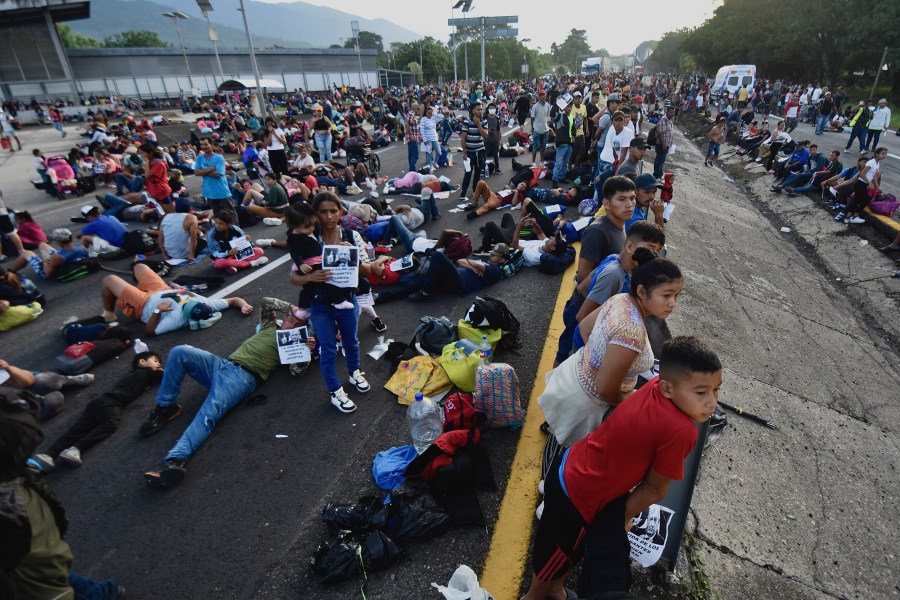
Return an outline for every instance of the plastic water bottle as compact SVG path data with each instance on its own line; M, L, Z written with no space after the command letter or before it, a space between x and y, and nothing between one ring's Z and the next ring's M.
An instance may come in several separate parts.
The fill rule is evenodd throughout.
M481 342L479 345L479 352L491 352L492 348L490 343L487 338L487 335L483 335Z
M149 348L147 344L143 342L140 338L135 338L133 342L133 348L136 354L138 354L149 351Z
M492 353L490 349L482 352L481 357L480 364L484 366L490 366L492 358Z
M442 413L441 409L421 393L416 393L414 402L409 405L407 411L407 420L415 449L420 454L426 450L438 437L442 432Z

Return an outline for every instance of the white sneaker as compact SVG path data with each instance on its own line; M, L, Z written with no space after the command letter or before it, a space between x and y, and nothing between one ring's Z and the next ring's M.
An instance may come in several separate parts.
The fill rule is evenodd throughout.
M369 196L373 198L377 198L379 197L379 193L373 189L369 191Z
M68 448L61 452L58 458L62 462L71 467L79 467L83 465L79 449L73 446Z
M865 223L865 219L858 216L850 219L849 218L849 223L854 224L863 224Z
M357 369L352 374L349 379L349 383L355 387L357 391L364 393L370 391L371 388L369 383L365 378L364 373Z
M77 316L71 316L64 320L60 329L64 331L68 325L76 322L79 320Z
M340 388L334 392L332 392L330 396L331 402L338 410L344 413L351 413L355 411L357 407L349 398L343 388Z
M382 190L382 193L386 195L390 193L390 191L391 187L389 183L385 183L385 184Z
M272 246L276 241L275 239L267 238L264 238L255 240L255 245L261 248L267 248Z
M538 491L541 496L545 495L544 494L544 480L542 479L539 483L538 487Z
M267 217L263 219L263 223L266 225L271 226L279 226L283 224L283 221L280 219L271 217Z
M252 267L256 267L264 265L268 263L269 262L269 258L265 256L262 256L259 258L249 262L250 266Z
M37 463L40 468L41 472L48 472L54 469L55 466L54 459L50 456L46 454L35 454L31 460Z
M536 516L539 521L541 519L544 507L544 503L545 502L541 501L536 510Z
M354 185L350 186L348 186L346 191L347 195L358 195L362 193L362 191L358 186Z

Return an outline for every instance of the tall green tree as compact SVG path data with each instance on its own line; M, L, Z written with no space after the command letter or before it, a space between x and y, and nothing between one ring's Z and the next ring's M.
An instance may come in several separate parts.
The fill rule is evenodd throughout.
M381 35L376 33L361 30L359 33L359 41L361 49L376 49L380 57L384 52L383 39ZM349 49L354 49L356 46L356 39L352 37L346 40L343 47Z
M448 73L452 76L452 56L448 48L440 41L428 36L423 39L403 44L392 44L393 62L397 65L407 65L414 63L421 68L424 81L428 82L437 81L439 77L447 77Z
M648 72L665 72L672 73L681 71L682 55L686 53L681 46L682 42L690 35L692 30L688 28L683 28L678 30L667 32L663 36L656 44L654 51L645 63Z
M103 46L111 48L116 47L142 47L146 48L155 47L170 47L172 45L162 40L156 32L147 30L130 30L117 33L104 39Z
M74 33L70 25L63 23L57 23L56 28L63 46L69 48L98 48L102 46L102 43L94 38L80 34Z
M572 28L562 44L553 44L551 50L556 58L556 62L570 72L576 72L580 71L581 61L585 58L592 56L591 48L587 40L587 30Z

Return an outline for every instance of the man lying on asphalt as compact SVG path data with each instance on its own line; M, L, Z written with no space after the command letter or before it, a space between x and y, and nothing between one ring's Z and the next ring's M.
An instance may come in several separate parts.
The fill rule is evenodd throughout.
M157 405L140 429L140 433L146 436L157 432L167 423L181 414L183 408L176 403L185 376L189 375L210 391L196 415L174 446L164 458L162 470L145 472L145 479L150 487L174 487L182 481L186 472L185 463L210 435L220 419L241 400L255 391L281 365L276 337L278 330L289 330L306 325L307 321L295 316L296 307L285 301L267 297L263 298L258 330L225 359L211 353L188 345L179 345L172 349L166 362L163 379L157 397ZM292 364L291 374L304 373L310 362ZM311 350L315 348L315 338L310 334L305 343ZM277 315L284 315L281 324L276 319Z

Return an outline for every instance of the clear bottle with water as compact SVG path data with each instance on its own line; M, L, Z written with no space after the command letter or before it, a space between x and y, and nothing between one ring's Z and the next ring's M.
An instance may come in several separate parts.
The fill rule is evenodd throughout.
M492 353L490 349L482 352L480 359L480 365L485 366L490 366L492 359Z
M135 353L138 354L149 351L148 345L139 338L135 338L133 342L133 348Z
M487 335L483 335L481 341L479 345L479 351L485 353L489 353L492 351L492 347L490 343L487 338Z
M421 393L417 393L414 401L407 408L407 421L409 426L414 447L419 454L423 453L442 433L443 419L441 408L434 403L431 399L426 397Z

